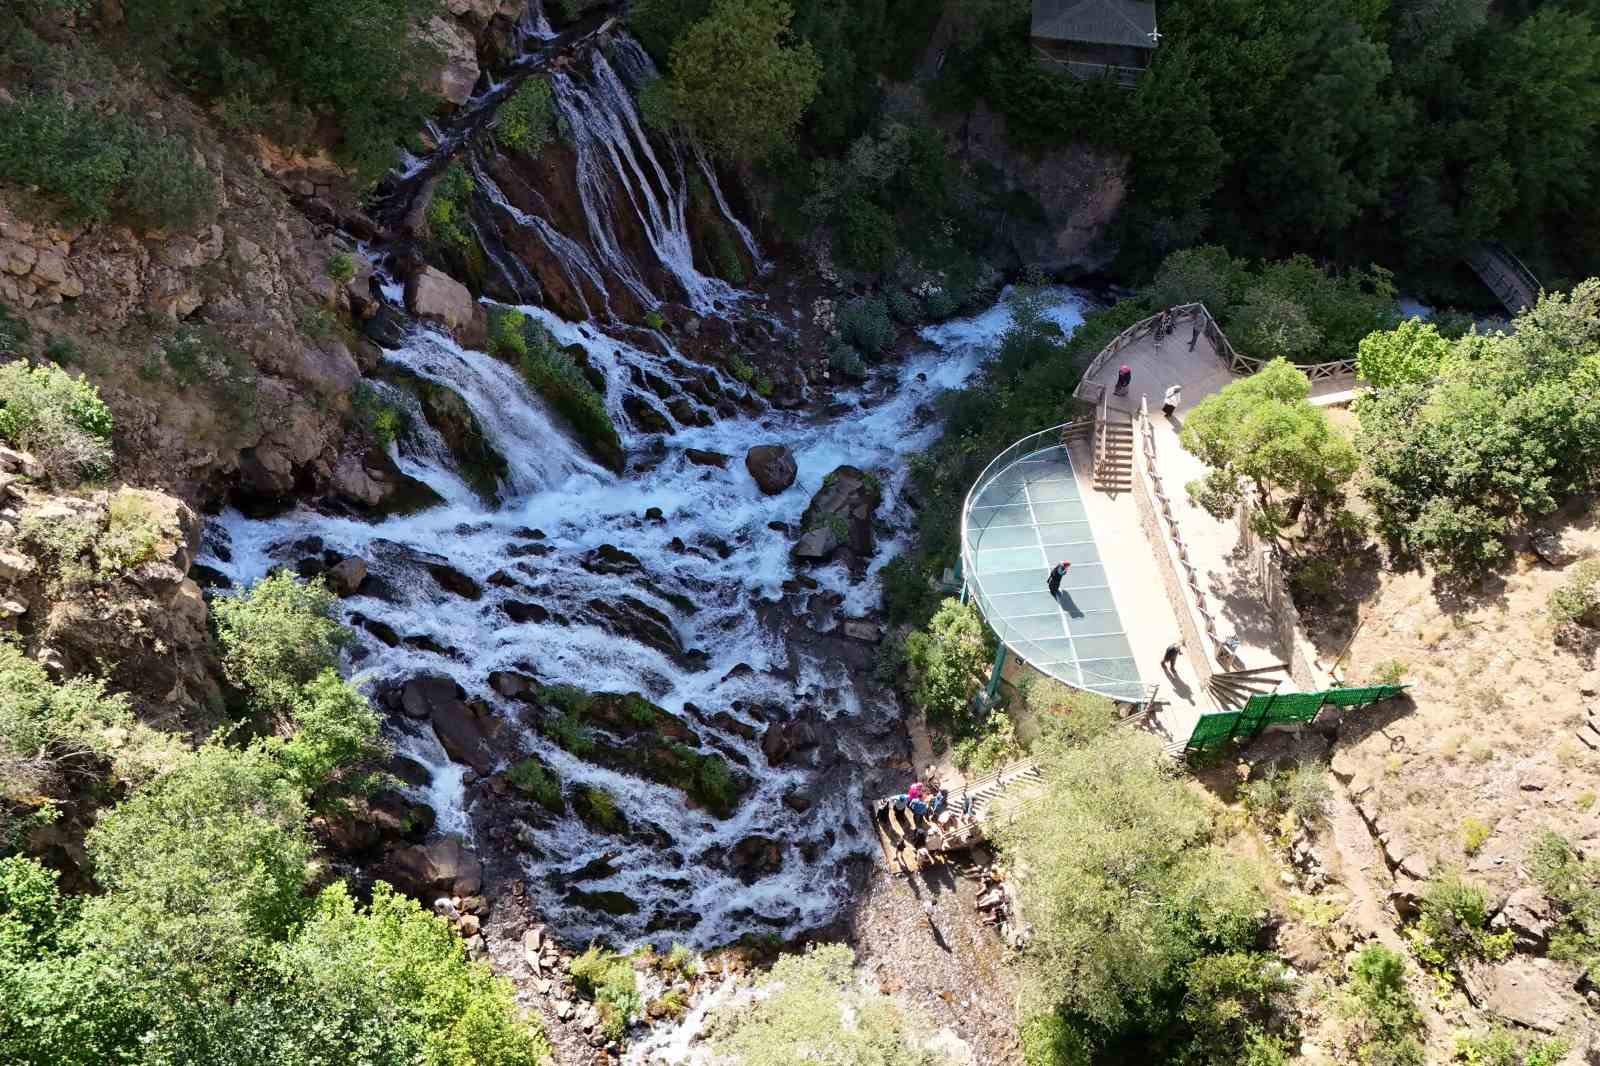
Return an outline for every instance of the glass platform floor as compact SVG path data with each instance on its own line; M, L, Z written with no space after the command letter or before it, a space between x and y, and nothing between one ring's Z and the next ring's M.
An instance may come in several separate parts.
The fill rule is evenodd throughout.
M963 516L964 575L970 597L1007 647L1039 671L1068 685L1128 702L1141 702L1146 694L1094 540L1068 450L1054 443L1058 431L1052 430L1022 440L993 461L969 494ZM1046 585L1049 570L1062 559L1071 564L1056 598L1051 596Z

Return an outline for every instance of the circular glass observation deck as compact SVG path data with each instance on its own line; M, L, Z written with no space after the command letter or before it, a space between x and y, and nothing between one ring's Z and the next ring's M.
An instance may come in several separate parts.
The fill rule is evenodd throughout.
M1063 427L1055 427L1022 439L997 456L978 478L965 500L962 519L963 574L969 597L1007 648L1039 671L1070 686L1136 704L1146 696L1092 530L1068 448L1061 443ZM1062 559L1071 564L1056 597L1047 590L1048 571Z

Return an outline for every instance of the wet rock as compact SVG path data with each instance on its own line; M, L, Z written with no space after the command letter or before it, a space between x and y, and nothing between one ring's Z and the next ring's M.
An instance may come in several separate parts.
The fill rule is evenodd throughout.
M425 420L438 432L455 460L456 470L481 498L492 503L497 500L500 481L509 475L509 466L506 460L491 444L476 416L461 396L452 389L419 377L411 377L407 383L418 398Z
M352 623L366 631L388 647L396 647L400 642L400 636L389 624L355 613L351 618Z
M757 445L749 449L745 458L746 467L762 492L767 495L777 495L788 489L796 480L798 469L796 461L790 449L785 444Z
M611 544L602 544L595 550L584 555L579 563L585 569L598 574L626 574L636 572L642 569L641 561L634 555Z
M451 760L470 767L482 776L491 773L497 761L497 742L504 725L479 701L464 702L458 700L435 708L430 715L435 734Z
M693 464L707 467L726 468L732 457L716 451L689 448L684 451L686 458Z
M474 579L458 570L443 564L431 564L426 567L428 573L441 588L465 599L476 601L482 598L482 589Z
M644 521L660 524L665 522L665 518L663 510L659 507L652 507L647 509L644 515Z
M771 723L762 735L761 748L770 765L776 766L782 763L792 749L784 726L778 723Z
M395 754L385 763L384 769L399 780L414 787L426 787L431 783L432 777L431 772L426 765L405 755Z
M418 317L441 324L462 344L477 347L486 339L486 313L474 299L467 287L436 268L427 265L416 273L407 282L405 292L407 307Z
M329 588L342 598L355 595L361 584L366 578L368 570L366 562L358 557L350 555L326 571L325 576Z
M742 721L725 711L721 711L711 716L710 721L724 731L735 734L747 740L755 740L759 731L753 726Z
M791 792L784 795L782 801L785 807L797 813L803 814L813 806L813 800L806 794L799 792Z
M526 675L509 671L496 671L490 673L488 681L491 687L496 693L506 698L523 700L530 699L539 691L540 686L535 679Z
M844 622L840 628L844 636L854 640L866 643L876 643L882 639L882 629L874 623L859 619L852 619Z
M482 866L477 856L468 849L460 837L448 836L424 845L416 845L400 849L391 854L386 865L396 884L420 898L425 898L447 890L455 895L475 895L481 888Z
M407 716L417 719L430 718L437 712L451 708L465 699L465 693L453 679L440 675L420 675L407 681L401 689L400 708Z
M644 396L631 392L624 396L622 404L624 411L637 428L644 432L657 433L666 433L671 431L673 427L671 421L664 415L648 400Z
M191 579L195 581L203 590L226 590L233 587L233 582L223 572L205 564L198 563L191 566L189 573Z
M653 913L646 926L646 933L666 931L686 931L694 927L700 921L701 915L697 912L685 910L666 910Z
M547 621L552 617L550 612L541 605L522 601L508 600L501 604L501 608L512 621L520 624L527 623L541 624Z
M638 903L624 893L610 890L592 891L572 888L567 890L563 897L565 902L590 910L598 910L611 915L636 914L640 909Z
M794 554L803 561L826 562L840 547L848 547L860 560L869 557L874 549L873 518L881 500L881 489L875 477L853 466L843 465L830 472L802 515L801 527L806 531L795 546Z
M772 838L760 835L752 835L741 840L728 852L727 860L732 871L743 881L748 884L761 877L780 872L783 866L783 854L779 842Z
M590 599L585 605L608 631L619 636L623 636L660 651L676 660L682 660L683 649L670 620L663 612L634 597L622 596L614 600Z

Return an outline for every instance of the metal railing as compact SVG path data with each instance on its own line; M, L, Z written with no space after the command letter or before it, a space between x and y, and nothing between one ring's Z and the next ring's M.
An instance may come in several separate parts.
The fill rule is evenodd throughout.
M985 591L977 570L969 533L974 501L983 491L1016 462L1030 455L1057 448L1064 448L1061 435L1088 422L1080 418L1026 436L1002 451L987 465L974 482L963 503L961 514L961 553L965 591L1001 642L1025 660L1036 666L1053 661L1055 657L1051 652L1010 624ZM1099 693L1124 702L1138 703L1143 695L1142 683L1096 673L1079 660L1077 664L1083 683L1074 686Z
M1107 78L1124 88L1134 88L1146 72L1146 68L1063 59L1034 45L1033 52L1039 60L1064 69L1073 76L1085 80Z
M1107 417L1108 391L1103 384L1100 388L1099 402L1096 408L1092 464L1093 473L1097 479L1101 476L1108 452Z
M1142 397L1138 416L1142 431L1145 472L1162 526L1180 568L1179 576L1192 594L1194 606L1203 623L1204 635L1212 642L1214 654L1219 655L1227 649L1217 632L1214 614L1210 607L1206 593L1200 582L1200 575L1190 558L1157 467L1155 438L1148 410L1148 399Z
M1170 315L1169 323L1199 319L1202 332L1211 342L1213 350L1234 375L1247 376L1260 370L1269 360L1248 356L1238 351L1202 302L1175 306L1134 323L1122 331L1098 353L1086 369L1074 393L1076 398L1087 401L1095 383L1093 379L1113 355L1139 340L1151 335L1159 329L1164 316ZM1295 364L1312 382L1355 374L1356 360L1352 358L1313 364Z

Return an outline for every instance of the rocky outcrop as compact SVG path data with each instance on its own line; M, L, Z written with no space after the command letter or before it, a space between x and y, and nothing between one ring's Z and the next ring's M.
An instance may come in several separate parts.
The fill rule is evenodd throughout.
M767 495L778 495L790 487L797 477L798 469L794 456L787 446L780 444L760 445L750 448L745 459L746 468L762 492Z
M806 508L801 520L802 534L794 549L796 558L809 562L827 562L840 548L847 548L859 561L870 557L874 549L873 519L882 497L879 483L875 477L853 466L843 465L829 474Z
M435 15L417 34L439 54L441 62L433 81L426 86L429 91L454 105L461 105L469 99L480 75L476 44L473 34L467 27L453 20Z
M425 265L408 279L405 289L406 306L418 317L444 326L464 346L481 348L487 339L487 313L474 299L468 288L435 267Z
M445 891L463 897L477 895L482 886L482 863L458 836L447 836L426 844L407 847L391 853L381 869L400 888L419 898L427 899L437 892Z

